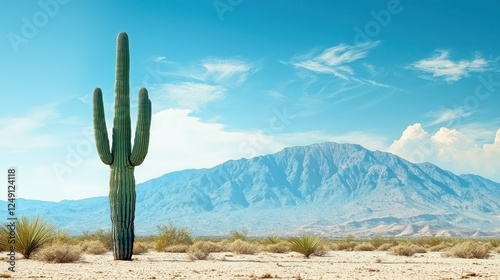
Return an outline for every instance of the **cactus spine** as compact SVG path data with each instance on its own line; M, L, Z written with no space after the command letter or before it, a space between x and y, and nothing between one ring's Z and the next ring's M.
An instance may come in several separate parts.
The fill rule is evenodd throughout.
M111 151L106 126L101 88L95 88L93 95L93 116L94 130L98 154L103 163L110 166L110 188L109 192L112 226L113 253L115 260L131 260L134 240L134 224L136 195L135 188L134 167L140 165L146 156L148 150L151 119L151 102L148 97L148 91L144 88L140 88L138 99L138 118L133 148L131 148L131 137L129 83L129 46L127 33L121 32L117 38L117 50L113 131Z

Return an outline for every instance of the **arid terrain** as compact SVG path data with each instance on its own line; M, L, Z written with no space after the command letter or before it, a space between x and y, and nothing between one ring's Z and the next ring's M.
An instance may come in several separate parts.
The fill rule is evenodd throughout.
M240 255L228 252L212 253L207 260L201 260L191 261L185 253L160 253L151 251L145 254L134 256L133 261L114 261L111 252L101 255L85 254L81 261L73 263L64 263L56 264L24 259L17 260L15 273L8 272L6 268L0 275L5 278L26 279L194 279L198 280L207 279L330 279L489 279L500 279L500 254L494 252L489 259L465 259L445 257L439 252L432 252L421 254L417 254L411 257L397 256L381 251L364 252L342 251L330 251L323 257L313 256L308 260L298 253L279 254L262 252L254 255Z

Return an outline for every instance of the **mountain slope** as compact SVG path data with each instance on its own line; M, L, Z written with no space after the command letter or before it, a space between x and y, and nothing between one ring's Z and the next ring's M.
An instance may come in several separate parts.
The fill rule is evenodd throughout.
M209 169L189 170L170 173L137 186L136 228L139 233L154 233L156 225L165 223L169 218L180 225L191 227L196 234L226 234L231 230L246 227L254 234L291 233L310 231L333 235L341 235L345 233L364 234L420 235L427 234L464 235L500 233L500 185L476 175L457 175L428 163L414 164L389 153L369 151L358 145L329 143L308 146L287 148L275 154L261 156L250 159L232 160ZM96 198L82 201L65 201L49 207L58 213L57 222L76 231L89 224L89 217L93 218L93 226L109 227L109 213L106 198ZM39 211L48 217L54 219L54 214L44 209Z

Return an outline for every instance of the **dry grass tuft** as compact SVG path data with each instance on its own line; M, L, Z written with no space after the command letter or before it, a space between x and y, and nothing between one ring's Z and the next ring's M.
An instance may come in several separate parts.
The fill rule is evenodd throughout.
M133 250L133 254L136 255L144 254L148 252L149 250L149 249L148 245L142 242L134 242Z
M390 251L392 254L400 256L412 256L417 253L426 253L427 251L423 248L419 246L413 244L409 245L403 244L401 244L391 248Z
M275 253L287 253L291 251L291 245L289 242L283 241L281 241L275 244L269 244L264 246L263 250L268 252Z
M55 243L43 248L38 251L35 258L42 261L52 263L70 263L75 262L80 260L83 254L82 249L77 245L71 245L60 243Z
M185 253L190 246L191 245L179 244L178 245L174 245L168 246L163 250L164 252L175 253Z
M108 249L102 241L98 240L94 240L88 241L90 240L86 240L81 243L81 249L85 252L89 254L97 255L101 255L109 251Z
M391 243L385 243L383 244L378 247L377 248L378 251L387 251L391 248L395 246L395 244Z
M373 243L364 242L359 244L358 244L352 249L355 251L374 251L376 249L374 245L371 244Z
M444 255L448 257L452 257L472 259L474 258L479 259L485 259L490 257L489 251L491 247L485 244L480 244L476 242L472 241L468 241L466 242L460 243L449 249Z
M234 241L229 245L229 250L234 253L239 254L249 254L251 255L257 253L259 250L258 245L239 239Z

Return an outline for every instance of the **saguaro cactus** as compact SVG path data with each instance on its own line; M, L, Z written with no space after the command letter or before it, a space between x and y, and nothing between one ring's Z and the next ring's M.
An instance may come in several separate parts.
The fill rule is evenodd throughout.
M151 102L148 97L148 91L144 88L140 88L138 99L138 118L133 148L131 150L131 137L129 83L129 46L127 33L121 32L117 38L117 50L114 116L111 152L106 125L101 88L95 88L93 95L93 118L96 143L98 154L103 163L110 166L110 188L109 192L112 226L113 252L115 260L130 260L133 252L135 206L136 200L134 168L142 163L148 151L150 126L151 122Z

